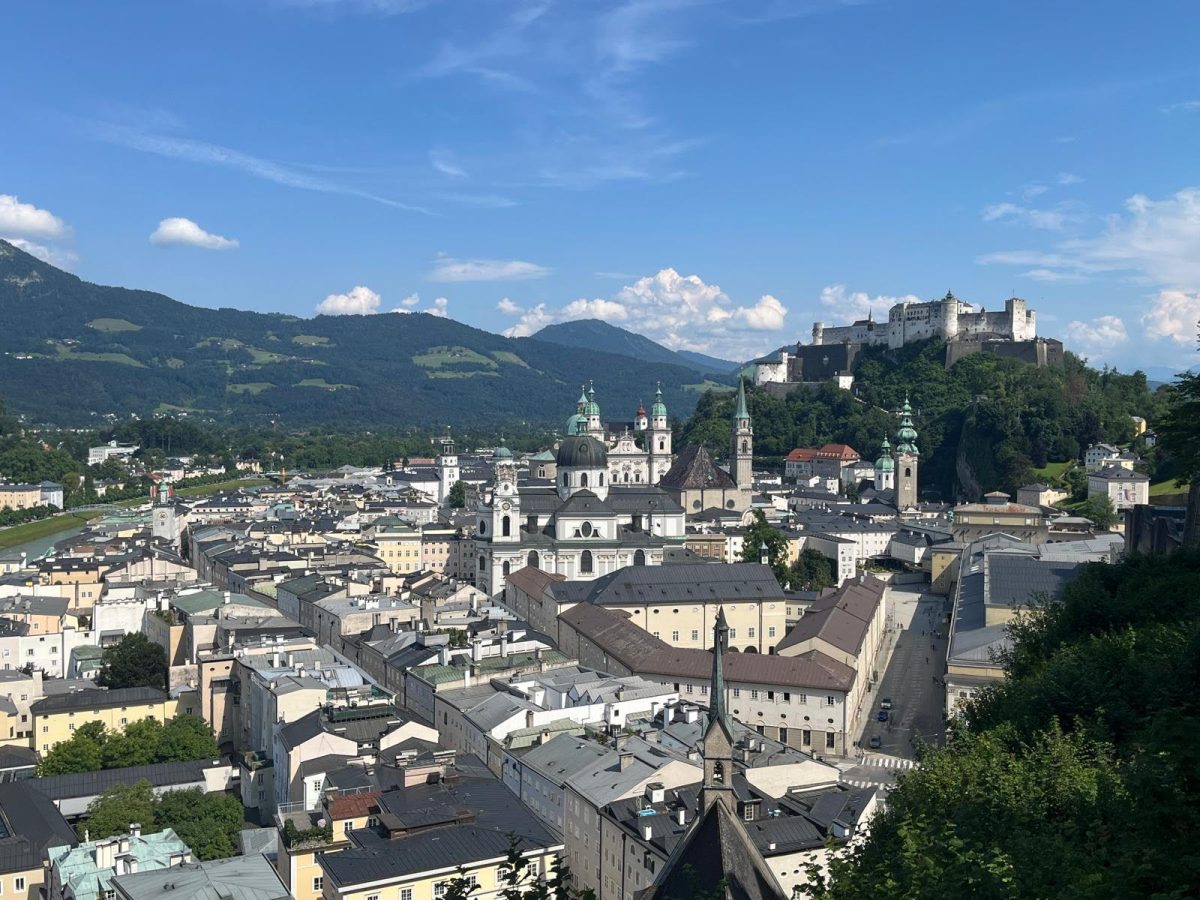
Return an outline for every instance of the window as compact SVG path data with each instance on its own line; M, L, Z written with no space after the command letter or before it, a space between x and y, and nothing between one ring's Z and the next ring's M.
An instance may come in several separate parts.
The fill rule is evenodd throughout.
M539 862L535 860L528 863L526 870L526 875L529 879L536 880L540 874Z
M811 729L803 729L802 734L802 744L805 748L811 746Z
M312 880L312 888L314 892L318 892L323 890L323 876L314 876Z
M376 893L377 894L370 894L366 896L365 900L380 900L380 895Z
M691 630L691 640L696 642L699 638L699 634L698 630Z
M797 696L797 702L802 703L807 703L807 695L804 693L799 693Z
M412 888L401 888L399 892L398 900L413 900L413 892Z
M788 729L782 727L778 729L779 733L779 736L778 740L782 743L786 744L788 739Z
M738 699L741 695L741 691L740 688L735 687L733 690L733 697Z
M752 626L748 628L748 637L752 639L756 637L756 628Z
M677 643L679 640L679 636L680 632L676 630L671 632L671 639L673 643Z
M14 878L14 886L17 891L24 891L26 888L26 878L22 876Z
M501 522L501 535L506 537L511 535L511 521L509 516L503 516Z
M729 628L728 632L728 636L731 640L736 638L737 633L735 628Z
M580 571L584 574L593 574L593 558L590 550L584 550L580 558Z
M773 701L775 698L775 692L771 690L770 690L768 691L767 692L767 699Z
M835 705L835 699L833 695L828 695L826 698L826 704L824 705L831 707Z
M758 700L760 692L756 689L751 689L751 700Z
M580 474L580 487L588 487L588 475L586 472Z
M826 749L835 749L835 736L834 732L826 732L826 738L825 743Z
M768 626L768 638L772 638L776 637L776 626Z
M69 725L69 729L72 733L73 732L77 729L75 723L70 723Z
M635 551L633 562L635 566L644 566L646 563L646 559L644 551L639 549Z

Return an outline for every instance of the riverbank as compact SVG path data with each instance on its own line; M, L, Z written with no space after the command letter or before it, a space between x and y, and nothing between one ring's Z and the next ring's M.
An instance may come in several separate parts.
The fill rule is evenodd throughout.
M58 533L82 527L90 519L96 517L97 513L93 511L79 513L69 512L7 528L0 532L0 549L5 549L24 544Z

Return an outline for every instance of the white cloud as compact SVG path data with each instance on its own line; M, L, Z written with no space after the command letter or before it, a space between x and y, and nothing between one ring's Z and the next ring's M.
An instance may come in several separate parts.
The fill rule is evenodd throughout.
M872 296L865 292L849 292L843 284L833 284L822 289L819 300L820 304L833 312L833 324L846 324L872 317L877 321L886 321L891 307L902 302L920 302L920 298L913 294L900 296L882 295Z
M766 293L751 305L738 305L717 285L707 283L696 275L682 276L675 269L665 268L654 275L638 279L607 298L580 298L558 309L550 309L543 303L525 309L506 296L496 306L501 311L518 319L504 334L516 337L529 336L548 324L584 318L598 318L644 335L670 348L722 354L742 360L756 356L778 344L778 338L769 336L783 328L788 310L778 298Z
M381 303L381 295L362 285L353 287L347 294L329 294L316 306L316 315L369 315L377 312Z
M1177 290L1162 290L1152 301L1149 310L1142 316L1142 322L1149 336L1153 338L1168 338L1179 344L1194 344L1197 340L1198 323L1200 323L1200 293Z
M1067 172L1060 172L1056 179L1056 183L1061 186L1068 186L1082 183L1085 179L1073 173Z
M419 294L414 292L401 300L391 311L393 313L410 313L420 302Z
M236 249L239 245L239 241L205 231L195 222L185 217L171 217L160 221L155 231L150 235L149 240L152 244L164 246L169 245L191 246L212 250Z
M7 241L19 249L48 263L59 268L70 269L78 260L77 256L72 250L37 243L18 237L7 237Z
M1086 321L1070 321L1066 327L1066 333L1069 349L1080 351L1089 355L1102 355L1128 340L1127 328L1121 318L1109 314Z
M445 297L436 297L431 306L424 309L423 312L436 317L448 317L448 306L449 300Z
M1050 209L1040 209L1022 206L1009 202L987 205L982 212L982 219L987 222L997 221L1024 224L1035 228L1047 230L1061 230L1070 218L1068 204L1061 203ZM1029 193L1033 186L1025 189L1026 196L1037 196Z
M14 195L0 194L0 233L9 234L30 238L51 239L60 239L68 236L68 229L63 220L46 210L21 201Z
M442 255L435 261L433 269L427 274L427 279L434 282L481 282L526 280L542 278L549 274L549 269L537 264L520 260L460 259Z

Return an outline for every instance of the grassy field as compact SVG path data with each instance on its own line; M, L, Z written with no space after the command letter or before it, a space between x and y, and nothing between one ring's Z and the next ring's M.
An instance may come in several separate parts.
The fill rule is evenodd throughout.
M315 387L330 390L356 389L355 385L340 383L328 383L324 379L316 378L308 378L302 380L294 385L300 387Z
M1067 469L1075 465L1075 461L1066 461L1064 462L1049 462L1043 467L1033 469L1033 473L1039 481L1046 483L1058 480Z
M56 349L59 359L68 360L93 361L117 363L141 368L145 367L143 363L126 354L118 353L98 353L74 350L73 348L63 344L57 344Z
M1178 494L1185 495L1189 489L1189 484L1177 485L1174 479L1170 479L1165 481L1151 484L1149 490L1149 496L1153 498L1167 495Z
M492 351L490 355L498 362L529 368L528 364L522 359L514 353L507 351Z
M329 346L330 342L329 338L322 336L307 335L301 334L293 337L292 342L298 345L305 346Z
M44 519L10 527L0 531L0 549L22 544L84 523L90 518L94 517L96 513L65 513Z
M124 319L116 318L98 318L85 324L95 330L107 333L132 332L141 330L142 326L136 324Z
M247 393L256 395L276 386L272 383L266 382L250 382L248 383L232 383L227 385L227 391L238 394Z
M700 383L682 385L683 389L690 392L701 393L710 390L720 393L731 393L736 389L731 386L717 383L707 379Z
M498 363L492 359L466 347L456 346L436 346L428 349L422 353L412 357L413 362L417 365L427 369L437 370L449 365L473 364L482 368L493 369L498 368Z

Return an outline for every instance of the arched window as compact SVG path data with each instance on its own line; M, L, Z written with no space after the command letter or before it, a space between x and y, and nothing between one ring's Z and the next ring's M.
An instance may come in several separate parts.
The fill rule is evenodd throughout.
M501 535L505 537L511 536L511 524L510 517L506 515L502 517L501 524Z
M636 473L635 474L635 482L640 483L641 481L641 475L640 471Z
M539 568L539 554L535 551L530 551L527 557L527 563L528 567Z
M569 485L569 474L564 472L562 476L562 484L564 487Z
M719 760L714 762L713 775L713 782L716 784L723 784L725 780L725 776L723 763Z
M580 474L580 487L588 487L588 476L586 472Z
M660 439L658 445L658 449L661 451L665 450L665 441L662 439Z
M633 564L636 566L644 566L646 562L645 554L643 550L639 549L634 553Z
M590 550L584 550L580 558L580 570L582 574L589 574L593 573L593 558Z
M505 561L502 565L502 572L503 576L507 577L510 572L510 561Z
M601 472L598 477L599 477L599 486L603 486L604 482L604 474L605 473Z
M743 440L741 447L741 453L748 453L748 443Z
M905 478L911 478L912 472L911 467L905 467L904 474Z

